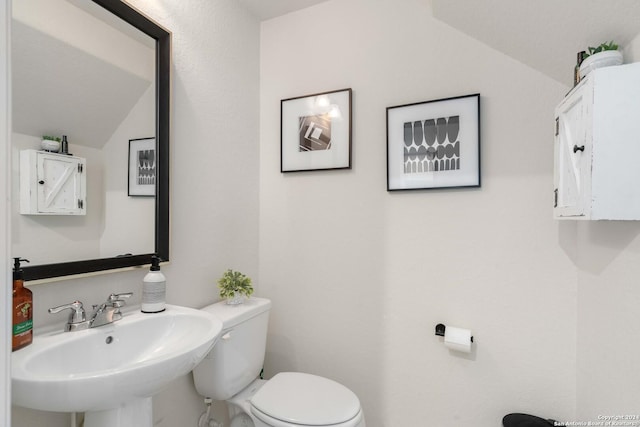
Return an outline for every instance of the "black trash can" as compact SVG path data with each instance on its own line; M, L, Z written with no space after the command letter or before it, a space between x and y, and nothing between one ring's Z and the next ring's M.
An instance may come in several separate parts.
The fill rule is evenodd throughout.
M547 427L555 425L556 421L551 419L543 419L532 415L516 413L506 415L503 419L503 427Z

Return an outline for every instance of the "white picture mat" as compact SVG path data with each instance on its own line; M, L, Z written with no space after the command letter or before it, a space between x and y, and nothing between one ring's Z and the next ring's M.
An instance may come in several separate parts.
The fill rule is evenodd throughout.
M283 101L281 105L282 111L281 123L282 129L281 142L282 168L283 172L290 171L345 168L350 167L350 90L344 90ZM299 151L299 118L329 113L337 107L340 113L339 117L332 116L331 125L331 149L327 150L307 151Z
M480 148L479 139L479 95L389 108L387 112L388 152L388 190L479 186L479 152ZM460 142L460 155L461 161L459 170L421 172L421 173L404 174L404 123L442 117L456 116L460 116L460 127L458 138Z

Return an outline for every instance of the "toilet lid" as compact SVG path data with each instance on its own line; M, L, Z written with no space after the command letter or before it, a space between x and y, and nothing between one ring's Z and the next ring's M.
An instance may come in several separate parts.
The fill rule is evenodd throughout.
M252 406L261 412L276 419L290 423L317 426L336 424L342 423L355 417L360 412L360 403L356 395L346 387L332 380L310 374L285 372L277 374L262 387L251 399Z

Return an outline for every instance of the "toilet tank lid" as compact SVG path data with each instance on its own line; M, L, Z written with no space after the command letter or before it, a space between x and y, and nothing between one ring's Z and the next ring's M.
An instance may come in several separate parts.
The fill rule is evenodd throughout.
M225 330L235 326L270 309L271 305L271 301L269 299L254 297L250 297L241 304L231 305L223 301L203 307L201 310L212 313L220 319L223 325L222 329Z
M356 395L346 387L336 382L323 377L304 373L284 372L276 375L268 381L264 385L251 399L252 407L265 414L276 419L290 423L312 426L323 426L343 423L352 419L360 413L360 403Z

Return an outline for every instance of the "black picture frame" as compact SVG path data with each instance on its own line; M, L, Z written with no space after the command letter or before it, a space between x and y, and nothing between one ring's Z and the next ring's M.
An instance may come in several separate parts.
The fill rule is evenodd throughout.
M442 189L446 188L481 187L481 149L480 93L472 94L389 107L386 108L387 130L387 191Z
M128 165L128 196L149 197L156 197L157 161L157 150L155 137L144 138L130 139L129 142Z
M352 152L352 88L325 92L285 99L281 100L281 173L341 169L350 169Z

